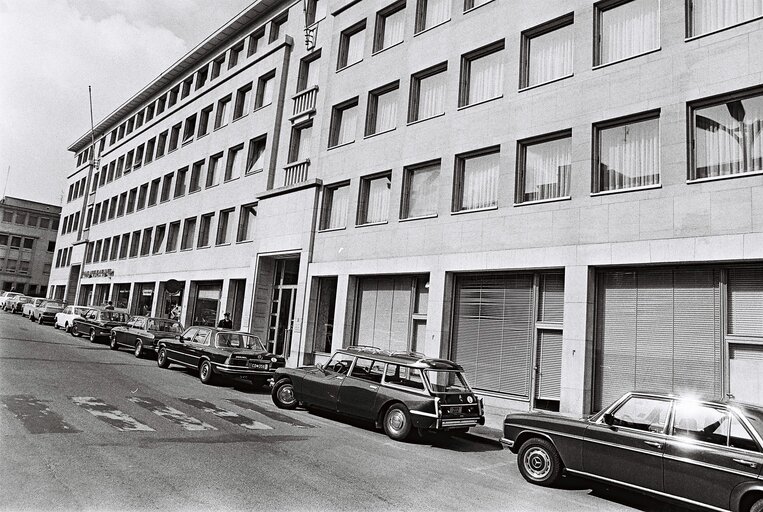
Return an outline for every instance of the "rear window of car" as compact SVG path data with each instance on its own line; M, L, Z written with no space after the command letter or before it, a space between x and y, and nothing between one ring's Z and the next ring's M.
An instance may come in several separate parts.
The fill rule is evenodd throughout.
M387 369L385 373L385 382L391 384L419 390L424 390L425 388L421 372L419 369L391 363L387 365Z
M103 311L101 314L101 318L106 321L128 322L128 318L126 314L121 312L111 311Z

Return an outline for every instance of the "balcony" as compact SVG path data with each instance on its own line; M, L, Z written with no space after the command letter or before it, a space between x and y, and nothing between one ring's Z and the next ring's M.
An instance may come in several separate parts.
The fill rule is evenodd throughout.
M286 187L306 181L308 177L308 170L310 163L309 158L301 161L292 163L284 167L284 181L283 186Z
M316 85L298 93L293 98L293 113L291 118L292 120L300 116L309 114L315 112L315 107L318 90L318 86Z

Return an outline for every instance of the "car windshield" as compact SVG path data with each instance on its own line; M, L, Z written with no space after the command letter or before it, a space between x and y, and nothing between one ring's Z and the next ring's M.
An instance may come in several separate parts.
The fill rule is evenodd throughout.
M64 306L64 304L59 302L51 301L49 301L42 304L46 307L63 308Z
M743 406L739 406L744 415L752 426L757 432L763 438L763 409L755 407Z
M72 313L77 314L83 316L86 314L89 309L84 307L76 307L78 308L73 308Z
M163 332L180 333L183 331L183 327L179 322L171 320L155 319L150 319L147 324L147 329L159 331Z
M124 322L128 322L128 317L125 313L121 312L113 311L102 311L101 316L102 320L107 321Z
M428 379L433 392L442 393L455 393L470 392L470 389L460 371L448 371L427 369L425 373Z
M257 350L266 350L260 339L256 336L242 333L232 332L220 332L217 334L216 343L218 348L243 348Z

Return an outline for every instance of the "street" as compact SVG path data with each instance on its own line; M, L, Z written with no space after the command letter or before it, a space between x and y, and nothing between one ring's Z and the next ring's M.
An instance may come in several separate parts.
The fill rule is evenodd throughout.
M174 366L167 370L158 369L155 358L136 359L129 350L111 351L105 340L96 344L9 313L0 313L0 482L0 510L177 510L200 509L233 510L607 510L680 510L636 494L595 485L590 482L567 479L563 488L549 489L526 484L516 468L516 457L497 442L471 435L457 437L438 436L407 443L394 442L373 427L303 410L281 411L272 404L268 390L242 383L204 386L193 372Z

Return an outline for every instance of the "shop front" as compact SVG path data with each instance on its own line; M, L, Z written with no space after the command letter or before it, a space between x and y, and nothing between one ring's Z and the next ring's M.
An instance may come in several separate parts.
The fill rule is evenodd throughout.
M191 294L189 302L191 313L189 325L215 326L221 315L220 308L222 293L223 281L208 281L192 282L191 289Z
M112 290L112 302L115 308L127 309L129 305L131 285L130 283L119 283L113 285Z
M156 314L160 317L178 320L182 320L182 305L183 295L185 288L185 281L170 280L159 283L159 303Z
M151 282L147 283L135 283L134 301L132 307L132 314L135 315L151 316L153 314L154 294L155 283Z

